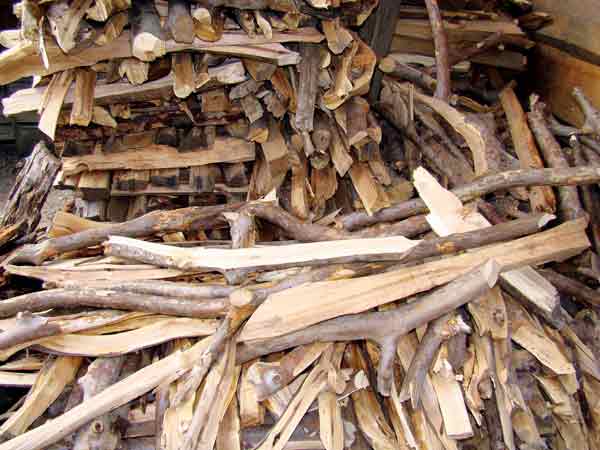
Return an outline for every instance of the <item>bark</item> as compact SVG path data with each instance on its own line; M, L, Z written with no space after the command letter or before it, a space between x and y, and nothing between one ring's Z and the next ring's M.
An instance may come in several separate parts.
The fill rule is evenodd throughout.
M114 450L119 443L121 437L120 432L116 424L117 416L115 412L110 412L97 417L92 421L80 429L76 434L74 441L73 450L101 449L106 450ZM86 374L78 381L83 389L83 401L88 400L102 392L108 387L117 381L125 360L125 356L107 358L99 358L93 361L88 368Z
M60 166L60 160L48 149L44 143L40 142L34 148L32 153L19 173L11 190L4 208L2 219L0 223L0 228L5 229L10 227L16 231L10 234L7 238L0 240L0 246L9 241L14 241L20 238L24 241L30 240L30 236L35 230L41 218L41 211Z
M10 263L17 264L28 264L39 265L44 261L60 254L100 244L111 235L133 237L141 237L155 234L194 230L209 227L216 223L224 223L221 213L238 209L243 204L237 203L204 207L192 207L166 211L154 211L133 220L100 228L94 228L69 235L50 239L37 244L23 247L15 256Z
M477 299L491 288L496 282L499 271L497 264L492 259L483 265L458 278L438 290L415 302L404 304L393 310L382 312L371 312L335 318L286 335L262 341L247 342L238 347L237 363L246 362L260 356L300 345L316 342L349 341L367 339L377 342L381 347L381 357L377 376L378 390L382 395L389 396L393 380L393 366L398 340L408 332L457 308L470 301Z
M585 117L585 122L582 128L582 132L600 134L600 112L593 106L580 87L574 87L572 94L573 96L579 106Z
M34 316L28 312L22 312L17 315L17 326L9 330L0 333L0 350L8 348L21 343L62 333L62 327L58 324L49 322L47 318L39 316Z
M573 167L575 168L545 169L528 169L508 171L485 176L471 183L457 188L452 191L463 203L493 192L515 187L528 186L555 186L595 184L600 182L600 168L590 167ZM421 199L411 199L411 200L377 211L370 216L362 211L349 214L341 218L341 222L345 230L353 230L382 222L394 222L418 214L427 213L427 207Z
M550 269L541 269L537 271L547 279L550 283L554 285L559 292L572 297L585 303L593 307L600 307L600 293L595 290L588 287L584 284L578 281Z
M0 303L0 317L9 317L21 312L38 312L57 307L70 308L85 306L147 312L169 315L188 317L203 318L223 316L227 312L228 304L226 299L185 300L181 298L139 294L130 292L107 289L87 287L64 289L54 289L27 294L11 298Z
M547 165L553 168L568 168L569 166L560 146L552 134L546 122L544 111L545 105L538 101L536 97L532 96L531 103L531 110L528 114L528 120ZM576 186L562 186L558 188L559 194L559 210L564 220L572 220L580 216L584 213L579 198Z
M390 56L383 58L379 65L380 70L394 77L409 81L429 92L435 91L438 82L428 74L410 66L396 61Z
M437 72L437 85L435 93L435 97L448 102L451 92L450 84L451 80L450 75L449 52L447 35L445 31L442 18L437 0L425 0L426 5L432 30L435 47L435 52Z

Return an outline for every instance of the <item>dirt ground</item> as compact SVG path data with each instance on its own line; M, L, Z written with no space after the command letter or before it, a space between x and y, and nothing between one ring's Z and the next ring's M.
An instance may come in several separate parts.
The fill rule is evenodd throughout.
M20 158L12 152L3 152L0 148L0 216L3 216L6 201L14 182L20 166L19 164ZM74 195L73 191L52 189L46 201L42 211L42 218L39 226L46 226L50 224L55 213L63 208L66 202L72 200Z

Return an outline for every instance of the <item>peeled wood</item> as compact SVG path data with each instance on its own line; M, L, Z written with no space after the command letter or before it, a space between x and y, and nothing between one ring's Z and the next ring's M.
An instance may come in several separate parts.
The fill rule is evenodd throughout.
M600 169L593 167L576 167L561 169L537 169L515 170L484 176L472 183L457 188L452 191L461 201L466 202L489 193L514 187L527 186L552 186L586 184L597 184L600 180ZM427 212L427 207L421 199L413 199L376 212L371 216L362 212L357 212L346 215L341 220L345 229L351 230L382 222L395 221L417 214Z
M172 147L154 144L141 149L134 149L121 153L100 153L88 155L63 158L63 170L65 174L70 175L85 171L119 170L143 170L181 168L224 162L232 163L250 161L255 158L255 146L238 138L220 137L215 142L211 149L196 147L199 151L194 151L182 153Z
M190 368L203 352L207 346L207 340L203 340L184 352L178 352L149 365L107 388L102 393L84 401L59 417L0 445L0 450L41 450L69 435L91 420L124 404L146 393L172 377L176 373Z
M185 52L179 52L172 55L173 81L174 83L173 88L175 95L179 98L186 98L195 91L195 76L194 72L192 54Z
M166 49L159 17L153 1L149 0L132 0L131 8L129 11L129 21L131 25L131 51L133 56L143 61L152 61L166 53Z
M302 132L307 132L312 131L313 127L314 113L317 93L318 91L318 62L320 58L318 46L313 44L302 44L300 50L302 59L298 67L299 72L297 100L295 123L296 129Z
M356 313L427 290L445 283L492 257L505 271L531 264L535 264L569 257L590 246L584 231L586 226L585 220L580 220L568 222L548 231L502 244L497 244L455 256L360 279L331 281L301 286L271 295L260 306L243 328L240 340L245 341L278 336L336 316Z

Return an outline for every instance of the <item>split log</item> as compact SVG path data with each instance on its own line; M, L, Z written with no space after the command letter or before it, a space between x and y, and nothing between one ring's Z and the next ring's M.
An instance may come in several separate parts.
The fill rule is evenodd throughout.
M75 76L75 80L74 95L75 101L72 108L69 121L70 125L88 126L92 118L95 93L96 80L97 76L95 71L84 69L77 69Z
M574 167L576 168L546 169L537 169L515 170L484 176L472 183L457 188L452 191L461 201L466 202L493 192L515 187L540 186L553 186L587 184L597 184L600 180L600 169L592 167ZM393 222L417 214L427 212L427 207L421 199L414 199L381 210L370 216L362 211L349 214L341 218L344 229L351 230L383 222Z
M579 253L590 245L584 231L586 224L583 218L560 225L553 229L507 243L495 245L411 267L407 267L385 273L353 280L339 280L301 286L276 294L271 294L246 323L240 337L241 341L267 338L282 335L339 315L358 313L383 304L413 295L443 284L489 259L493 258L506 271L526 265L533 265L553 260L561 260Z
M314 112L318 87L318 62L320 58L319 49L318 45L306 44L302 44L301 49L301 55L302 59L299 65L299 75L296 112L295 121L295 127L301 132L309 132L313 130Z
M8 197L0 224L1 228L15 227L15 231L8 238L13 241L23 238L22 242L29 242L40 221L42 208L56 176L60 168L60 161L46 146L43 142L39 142L34 148L17 177ZM8 240L2 240L0 245L6 244Z
M129 20L131 27L131 52L133 56L143 61L152 61L166 53L166 47L161 26L160 21L154 2L149 0L132 0L131 8L129 11Z
M38 244L23 247L11 262L16 263L27 263L38 265L46 260L62 253L100 244L112 235L118 236L141 237L163 232L187 231L191 229L207 227L209 224L218 223L223 220L220 216L223 212L234 211L239 208L242 204L231 204L206 207L192 207L168 211L155 211L147 214L137 219L119 224L113 224L105 227L86 230L72 235L49 239Z
M38 128L52 140L54 140L55 133L58 120L65 96L74 78L74 73L71 69L55 74L46 89L39 108L40 118Z
M248 342L238 349L238 362L252 359L250 355L257 356L283 350L295 346L316 342L347 341L367 339L377 342L381 347L381 357L377 376L378 390L383 396L389 396L393 377L393 367L398 340L410 331L462 305L479 297L494 285L500 270L499 266L492 260L460 277L444 287L412 304L403 305L394 310L383 312L374 312L336 318L271 340Z

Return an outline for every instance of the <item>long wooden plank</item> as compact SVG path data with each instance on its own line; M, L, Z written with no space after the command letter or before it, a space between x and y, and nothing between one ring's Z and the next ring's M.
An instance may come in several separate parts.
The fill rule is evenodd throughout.
M211 149L202 149L202 151L178 152L176 148L163 145L154 145L141 149L132 150L121 153L110 153L96 154L63 158L63 172L67 175L71 175L86 171L105 170L145 170L179 168L191 167L224 162L230 163L250 161L255 159L255 145L238 138L220 137L215 142Z
M37 373L24 373L16 372L0 371L0 386L28 387L33 385L37 377Z
M82 51L64 54L57 45L50 40L46 41L46 50L49 62L49 68L45 67L37 51L37 46L29 43L24 43L0 53L0 86L28 76L37 75L47 75L66 69L83 66L90 66L100 61L117 58L127 58L132 56L129 31L124 31L118 38L103 46L93 46ZM255 57L262 57L280 65L297 63L299 59L298 54L283 47L273 45L288 42L319 42L325 37L314 28L301 28L297 30L285 32L273 32L271 40L259 34L251 38L241 31L225 32L219 41L211 42L202 41L196 38L192 44L184 44L169 40L164 43L167 52L190 50L214 53Z
M419 244L420 240L410 240L401 236L378 238L354 239L350 242L344 240L271 246L259 246L247 248L229 249L222 249L201 247L192 249L186 248L181 248L119 236L110 236L107 246L116 245L123 245L138 248L156 255L167 255L171 261L180 268L207 270L211 269L224 271L238 269L254 270L299 265L305 263L328 263L333 260L354 256L387 255L402 254Z
M376 275L353 279L310 283L269 296L248 321L241 332L240 339L243 341L273 337L288 333L328 319L348 314L354 314L425 291L448 282L490 259L494 259L504 272L526 265L534 265L556 260L562 260L577 254L589 247L590 243L585 233L586 221L582 219L565 223L553 229L506 243L498 244L460 255Z

